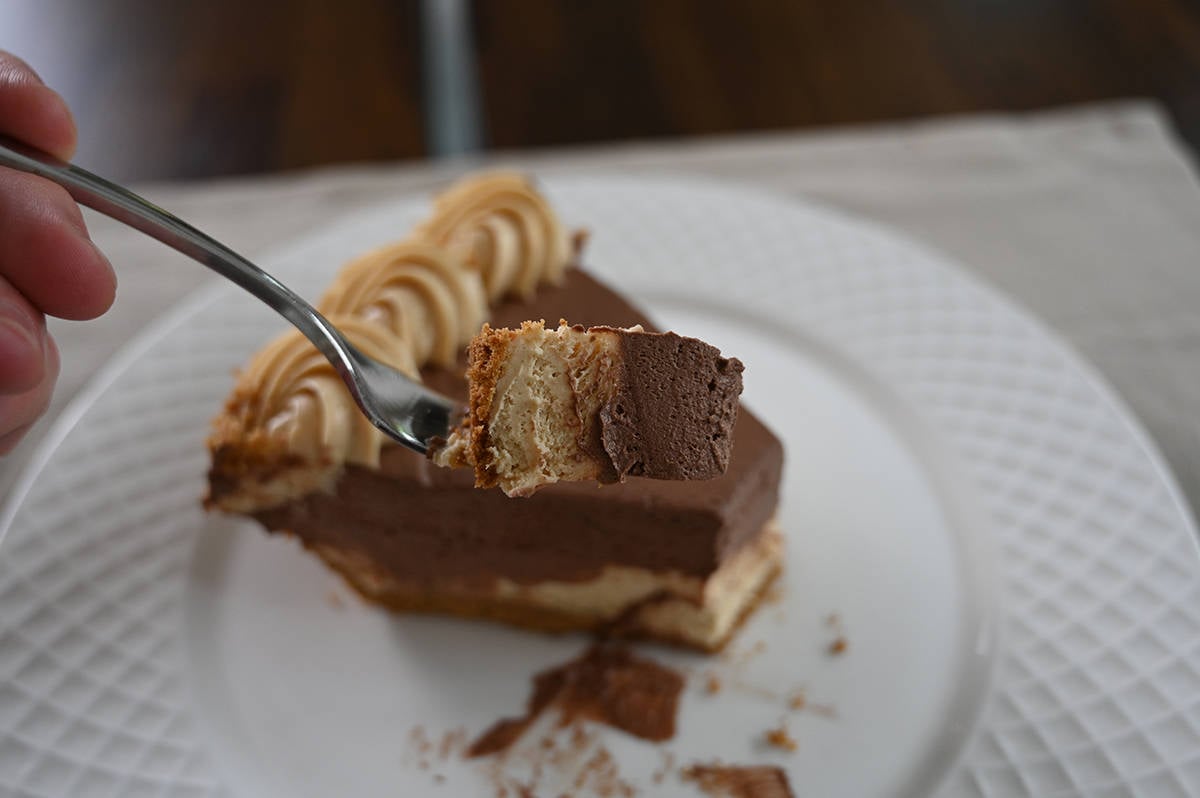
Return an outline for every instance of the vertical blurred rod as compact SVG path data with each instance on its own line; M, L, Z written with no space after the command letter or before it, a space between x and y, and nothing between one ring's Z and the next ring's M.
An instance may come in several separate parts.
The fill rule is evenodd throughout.
M469 0L422 0L421 10L422 22L423 86L425 94L425 121L428 146L433 155L441 157L477 151L481 145L479 99L470 18Z

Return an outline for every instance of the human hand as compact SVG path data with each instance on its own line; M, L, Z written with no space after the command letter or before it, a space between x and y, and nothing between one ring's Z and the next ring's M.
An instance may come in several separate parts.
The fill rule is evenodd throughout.
M90 242L81 211L63 188L38 177L0 167L0 456L11 451L47 407L59 372L59 353L45 326L45 314L72 320L91 319L104 313L114 301L116 276L106 257ZM13 55L0 51L0 132L67 161L75 150L76 130L71 114L62 97L46 86L31 68Z

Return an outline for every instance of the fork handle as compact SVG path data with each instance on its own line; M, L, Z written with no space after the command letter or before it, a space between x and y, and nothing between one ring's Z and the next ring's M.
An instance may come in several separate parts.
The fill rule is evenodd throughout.
M64 187L76 201L150 236L195 260L242 287L282 315L305 335L339 371L345 381L353 374L350 344L320 313L301 297L269 274L213 238L136 194L99 176L7 137L0 135L0 165L36 175Z

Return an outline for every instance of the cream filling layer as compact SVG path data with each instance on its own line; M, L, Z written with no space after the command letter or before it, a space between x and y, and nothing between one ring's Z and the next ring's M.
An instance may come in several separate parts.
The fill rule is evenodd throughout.
M615 333L583 330L562 324L555 330L546 330L542 322L527 322L510 342L503 370L497 380L488 421L488 457L502 490L509 496L527 495L540 486L560 481L596 479L603 470L597 416L618 385L615 372L620 363L619 339Z
M782 536L776 520L772 519L755 538L726 561L706 580L697 577L622 566L607 566L599 577L585 582L549 581L526 585L500 579L494 595L499 599L552 609L602 621L614 619L629 608L647 601L629 621L635 627L655 637L679 639L705 647L713 647L723 642L737 622L780 568L783 548ZM665 593L670 597L649 601Z

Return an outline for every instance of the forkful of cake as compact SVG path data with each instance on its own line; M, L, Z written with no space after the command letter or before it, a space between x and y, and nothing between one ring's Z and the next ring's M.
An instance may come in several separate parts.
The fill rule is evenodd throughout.
M470 342L468 373L470 405L463 423L444 441L434 441L429 456L439 465L474 468L477 488L499 486L508 496L527 496L544 485L559 481L595 480L602 483L622 482L626 476L681 480L709 479L723 474L728 466L742 385L743 364L698 339L631 328L572 326L561 320L557 328L547 328L543 321L527 321L518 329L493 329L488 325Z
M509 496L527 496L544 484L570 480L619 481L630 475L666 479L707 479L723 473L728 464L741 384L742 363L695 339L623 328L561 326L547 330L542 322L526 322L519 331L487 327L470 342L469 408L433 391L403 371L363 351L323 314L278 280L225 245L123 187L12 140L0 139L0 165L35 174L63 186L77 201L138 230L196 260L248 291L292 323L333 367L354 402L373 426L394 440L446 467L473 467L478 488L498 486Z

